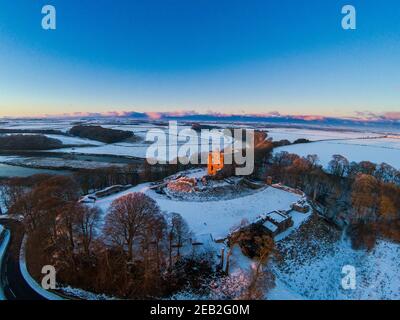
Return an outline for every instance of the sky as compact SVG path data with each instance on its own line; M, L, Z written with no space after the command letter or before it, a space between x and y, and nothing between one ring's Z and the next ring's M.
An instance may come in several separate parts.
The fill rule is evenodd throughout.
M385 114L400 118L400 2L396 0L241 0L95 0L0 0L0 117L67 114L72 113L103 113L112 111L163 112L179 111L204 113L215 112L230 114L257 114L314 115L345 117ZM357 30L343 30L341 8L349 3L356 8ZM44 30L41 26L43 5L52 4L56 9L56 30Z

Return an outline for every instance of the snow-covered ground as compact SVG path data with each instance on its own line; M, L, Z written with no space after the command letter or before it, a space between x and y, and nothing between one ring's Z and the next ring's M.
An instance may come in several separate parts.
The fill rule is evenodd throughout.
M289 140L291 143L298 139L307 139L311 141L315 141L337 139L353 139L369 137L378 137L383 135L369 132L345 131L321 130L304 129L292 128L267 128L268 134L268 138L272 138L274 141L285 140Z
M299 144L280 147L275 149L274 152L278 152L285 151L297 154L301 156L306 156L310 154L314 154L318 155L321 165L326 167L334 154L339 154L345 157L350 161L360 162L361 161L370 161L378 164L384 162L400 170L400 139L394 138L378 138L376 139L359 139L335 141L325 141L303 144Z
M108 167L110 166L110 163L104 162L89 161L77 160L58 158L42 158L34 157L0 156L0 164L33 168L42 169L50 168L53 169L92 169ZM122 164L111 164L114 166L122 166Z
M27 177L36 174L66 174L69 172L61 170L42 169L32 168L22 167L0 163L0 177ZM1 160L1 155L0 158Z
M180 213L187 222L190 228L196 235L211 234L213 238L225 237L229 233L231 229L239 225L245 219L249 221L255 220L259 215L275 210L288 210L291 204L299 200L300 196L271 187L266 188L247 196L234 199L214 201L204 201L200 203L192 201L181 201L170 199L164 195L157 194L154 190L149 189L149 184L142 184L116 195L110 196L97 201L96 205L100 207L105 215L113 200L126 194L133 192L142 192L148 195L155 200L163 211Z
M14 120L9 120L8 123L0 125L0 129L7 129L30 130L58 130L63 132L67 132L73 125L71 120L63 120L49 119L39 120L19 119Z
M398 277L400 270L400 245L383 241L379 241L373 252L359 251L353 250L348 242L344 240L340 241L324 248L314 258L306 257L303 264L300 259L291 259L287 256L287 264L286 269L282 270L278 268L274 269L282 285L277 287L277 291L282 287L296 293L305 299L326 299L330 300L335 299L353 299L358 300L379 299L400 299L400 278ZM346 290L342 288L341 281L344 276L341 269L347 265L354 266L356 271L356 290Z
M276 277L276 287L267 295L267 299L305 299L320 300L325 299L330 300L341 299L345 300L388 299L400 299L400 279L398 275L400 271L400 245L379 239L374 249L369 252L364 250L354 250L348 240L344 237L342 232L328 224L315 214L290 235L276 243L279 254L282 258L274 261L272 269ZM344 266L352 266L355 270L355 289L343 289L342 280L346 274L342 272ZM295 298L289 293L296 293Z
M396 167L399 158L400 142L400 136L396 135L383 139L364 139L374 137L382 137L386 133L378 133L366 128L358 131L342 130L295 128L272 128L258 124L237 125L233 124L220 124L212 123L213 128L220 126L220 132L213 134L221 138L223 127L251 128L268 131L268 137L276 141L286 139L292 142L301 138L317 141L316 143L287 146L277 149L296 153L300 155L318 154L323 165L329 162L333 154L341 154L348 157L350 161L358 161L367 160L375 162L386 162ZM106 128L129 131L133 132L140 140L136 142L123 142L112 144L106 144L96 141L59 135L46 135L60 140L65 144L71 144L79 146L74 148L65 148L51 151L56 152L101 155L117 155L130 157L145 158L150 144L145 142L147 131L154 129L161 130L169 135L168 126L150 122L135 122L128 119L111 120L107 119L84 121L82 123L100 125ZM9 129L53 129L66 132L76 123L72 120L43 119L45 120L11 120L7 123L0 125L0 128ZM187 125L178 122L178 132L191 127ZM180 141L177 146L183 145L186 141ZM168 156L171 159L175 158L176 154ZM159 156L160 160L165 160L164 156ZM191 154L195 153L193 148ZM239 143L235 147L240 147ZM227 140L228 144L232 142ZM86 145L93 145L92 147Z
M76 137L61 135L46 134L45 136L59 140L65 145L78 145L76 146L83 145L89 145L100 146L105 144L103 143L98 141L87 139Z
M51 150L51 152L64 153L86 154L89 155L116 155L130 157L145 158L147 149L149 145L143 144L104 144L106 145L101 145L94 147L86 147L66 148Z
M150 189L151 183L145 183L117 194L97 200L95 205L102 210L104 218L112 202L116 199L132 192L143 192L155 200L163 212L173 212L180 213L187 223L197 240L203 242L206 247L218 253L225 244L216 243L211 239L224 238L244 221L250 223L257 220L259 216L274 210L288 210L292 203L296 202L302 197L296 194L272 187L256 190L252 194L232 199L221 199L217 201L205 201L201 202L191 201L179 201L175 199L170 199L165 195L161 195ZM240 249L236 246L231 257L231 277L239 276L241 272L247 273L253 262L243 255ZM281 241L297 230L310 216L311 212L305 214L292 211L290 214L294 223L292 227L275 237L275 241ZM301 299L302 297L283 284L277 279L278 284L270 293L269 299ZM185 176L199 178L206 173L204 169L196 169L185 172ZM174 298L185 299L192 299L193 295L182 293Z
M59 288L56 290L62 292L64 295L71 296L75 298L86 300L117 300L116 298L108 296L104 294L96 294L82 289L76 288L74 288L70 286L64 286L66 287Z
M64 152L68 153L73 152L84 154L88 154L107 155L111 154L131 157L146 158L149 146L154 143L150 134L148 142L146 139L150 131L154 130L165 133L167 147L177 147L179 151L181 146L185 145L187 147L191 146L193 148L186 155L191 156L202 151L201 144L205 142L206 146L211 146L211 141L220 141L220 149L232 144L232 138L224 135L222 129L211 132L211 140L194 131L187 131L192 127L185 125L180 125L178 122L177 131L178 134L184 134L185 141L180 139L176 142L170 142L173 134L169 127L150 123L136 124L101 124L103 127L118 130L131 131L140 140L136 142L122 142L105 145L99 145L95 147L70 148L66 148L59 150L54 150L54 152ZM167 159L172 160L176 158L177 154L167 154ZM160 154L155 157L161 160L165 160L166 158ZM157 145L161 147L166 146L160 142ZM177 155L182 156L182 154Z
M56 139L63 143L61 144L67 145L71 145L78 146L82 145L83 146L97 146L104 145L104 143L98 141L82 138L64 135L58 134L44 134L45 137ZM43 134L35 133L23 133L23 135L41 135ZM16 135L17 134L12 134L8 133L3 135L8 136Z

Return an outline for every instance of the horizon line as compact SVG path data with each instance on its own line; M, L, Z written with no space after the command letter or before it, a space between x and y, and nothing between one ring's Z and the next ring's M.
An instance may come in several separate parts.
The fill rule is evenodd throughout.
M294 120L308 122L345 121L370 123L373 122L385 122L393 124L400 124L400 112L395 111L380 113L375 113L367 111L361 112L355 112L355 116L333 116L306 114L282 114L276 111L261 113L237 113L205 112L201 113L194 111L146 112L132 111L108 111L106 112L77 112L54 114L43 114L22 116L2 116L0 119L4 120L31 119L29 120L42 119L70 119L105 118L129 118L143 120L171 120L175 119L184 120L205 120L212 121L212 119L219 120L255 121L272 120Z

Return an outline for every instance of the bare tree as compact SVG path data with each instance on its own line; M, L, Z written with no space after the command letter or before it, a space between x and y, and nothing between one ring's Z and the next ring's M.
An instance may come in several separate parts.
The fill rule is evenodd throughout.
M243 298L250 300L263 299L267 291L274 286L274 277L272 273L268 270L264 269L270 258L275 252L273 239L269 236L263 236L257 237L254 240L256 244L260 248L258 254L253 258L257 261L250 271L250 280L245 294Z
M176 248L176 254L175 258L178 259L181 257L181 249L184 245L189 240L192 235L188 226L186 222L179 213L172 213L170 221L168 227L168 235L167 233L168 241L169 267L171 267L173 263L172 253L174 248Z
M342 177L348 172L349 168L349 162L346 158L341 155L334 155L333 154L332 159L329 163L329 171L334 175L339 176L337 177Z
M76 218L74 226L74 230L78 238L80 243L82 244L84 253L88 256L90 255L90 248L94 238L96 235L96 229L98 225L100 214L100 210L96 207L89 207L81 204L76 207Z
M370 175L363 174L359 174L356 178L352 186L352 191L351 198L353 210L353 222L362 221L372 221L376 219L376 214L379 204L379 187L378 182L376 178Z
M134 244L135 239L142 235L144 230L146 229L151 217L160 212L159 208L154 200L142 193L132 193L115 200L111 205L109 213L107 216L104 231L105 237L115 245L128 251L128 261L132 261L133 255Z

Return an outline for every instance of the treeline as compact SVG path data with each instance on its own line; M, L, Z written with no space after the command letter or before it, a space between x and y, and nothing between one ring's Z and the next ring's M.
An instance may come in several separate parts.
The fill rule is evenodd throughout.
M0 136L0 149L5 150L45 150L50 149L61 148L63 145L61 141L57 139L47 137L43 135L29 135L18 134L14 135L10 135Z
M68 135L64 132L59 130L51 129L0 129L0 134L27 134L25 133L32 134L45 134L64 135Z
M215 126L209 125L198 123L192 123L191 128L192 129L198 132L200 132L202 130L215 130L213 129L219 130L222 128L218 126Z
M326 172L318 163L318 158L315 154L303 157L285 152L280 152L271 157L266 166L267 175L272 177L275 182L281 182L291 187L300 189L325 208L324 216L346 227L347 232L352 239L355 247L365 247L371 249L374 245L377 237L381 236L400 242L400 172L388 164L384 163L378 165L367 161L357 163L348 161L344 156L334 155Z
M120 167L111 167L91 169L82 169L75 172L73 178L80 187L84 194L91 193L115 185L129 185L127 184L136 185L145 182L152 182L159 181L182 170L188 169L191 166L178 164L162 165L161 164L153 165L148 164L144 159L143 164L133 164Z
M264 131L255 131L254 138L254 162L255 160L254 171L252 177L257 179L261 179L265 178L267 168L268 160L272 157L274 149L283 146L294 144L308 143L311 142L307 139L300 138L296 140L292 143L288 140L281 140L275 141L268 137L268 132Z
M182 170L188 169L192 166L179 164L169 165L151 165L144 161L143 164L131 164L121 167L117 167L113 166L109 167L92 169L82 169L75 171L71 177L72 181L79 187L80 193L82 195L93 193L114 185L130 185L134 186L141 183L159 181ZM27 177L21 177L3 178L0 182L0 190L3 195L0 200L8 211L10 205L23 191L32 189L35 185L53 177L53 175L45 174L38 174Z
M76 136L106 143L115 143L130 138L134 136L133 132L129 131L118 130L112 129L104 128L100 126L92 126L76 125L69 130L69 134Z
M290 142L290 141L286 139L274 141L272 141L272 144L273 148L277 148L279 147L286 146L294 144L299 144L310 143L311 141L307 139L301 138L300 139L296 139L294 142Z

